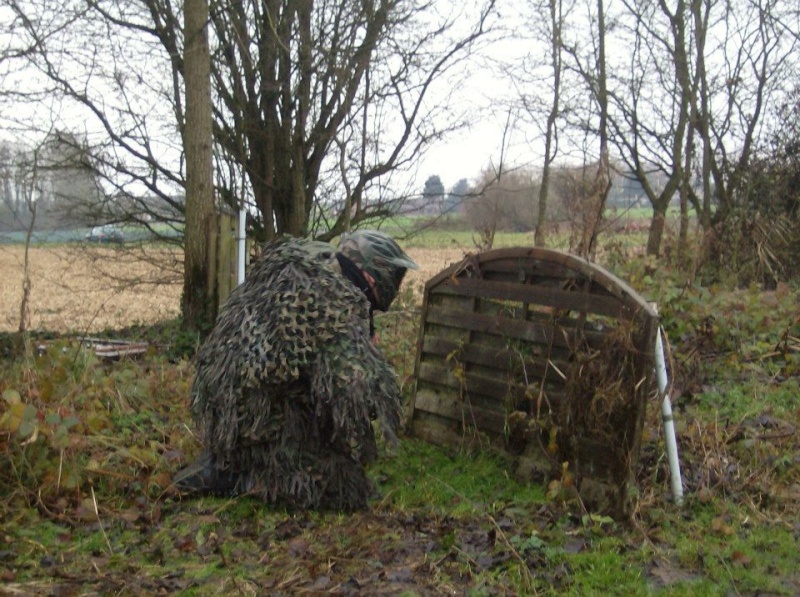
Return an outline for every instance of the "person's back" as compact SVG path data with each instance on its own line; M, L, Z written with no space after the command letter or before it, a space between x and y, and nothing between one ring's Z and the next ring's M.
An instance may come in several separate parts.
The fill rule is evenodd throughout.
M378 418L391 436L400 424L401 398L394 372L372 342L370 327L371 304L365 291L371 287L365 280L359 288L342 270L351 260L319 243L300 240L287 240L268 244L243 283L232 294L196 358L197 373L191 392L192 412L204 442L205 454L175 480L180 489L230 494L251 493L273 503L290 507L350 510L365 507L372 488L362 465L375 457L376 450L371 418Z

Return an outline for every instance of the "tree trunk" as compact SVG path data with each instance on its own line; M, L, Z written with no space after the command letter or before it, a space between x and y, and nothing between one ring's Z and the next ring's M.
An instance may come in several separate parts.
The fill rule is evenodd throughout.
M561 27L562 23L561 4L559 0L550 0L549 4L551 21L551 56L553 72L553 99L550 112L548 116L545 137L545 155L540 188L538 198L538 215L535 228L534 243L536 247L544 247L546 243L546 216L549 191L549 184L551 165L555 157L554 142L556 122L559 114L560 84L562 66L561 59Z
M611 177L609 160L608 137L608 101L605 42L606 34L604 0L597 0L598 19L597 100L599 111L599 131L600 151L598 167L592 187L595 212L591 230L583 251L579 254L592 261L595 257L597 237L601 227L607 198L611 187Z
M665 225L667 202L663 205L655 205L648 236L647 247L646 254L657 256L659 253Z
M209 330L216 316L216 287L211 260L210 240L215 222L212 167L212 121L210 87L210 59L206 26L209 16L208 0L185 0L185 48L184 52L186 97L186 116L183 134L184 148L186 159L186 182L183 311L184 327L204 333Z
M688 212L691 189L691 166L694 155L693 151L694 143L694 129L690 124L687 131L687 137L684 156L684 162L683 175L680 190L680 223L678 245L678 254L679 262L683 263L688 254L689 218Z

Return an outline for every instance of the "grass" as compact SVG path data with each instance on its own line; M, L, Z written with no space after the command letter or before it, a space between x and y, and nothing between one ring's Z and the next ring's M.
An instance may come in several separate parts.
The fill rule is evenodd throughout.
M775 293L682 285L674 272L648 273L641 263L630 261L619 274L658 299L671 345L676 380L675 409L687 501L680 507L670 502L657 401L650 404L638 480L639 504L633 519L623 524L547 498L546 487L519 483L509 474L508 457L487 449L456 452L405 437L369 469L378 491L369 511L352 514L287 512L247 498L181 500L167 489L172 475L200 449L190 427L187 400L193 367L180 353L151 351L138 360L103 362L70 341L58 341L42 356L0 361L0 584L11 593L177 593L189 595L317 593L595 595L660 595L799 594L798 549L800 504L800 403L797 289ZM378 318L383 345L408 389L416 340L416 308L410 293L399 298L397 311ZM135 332L176 341L174 324ZM419 241L433 244L448 239L444 232ZM499 238L512 244L519 240L512 235Z
M483 452L467 455L457 455L418 440L408 439L402 443L394 457L383 460L373 469L373 476L387 491L381 502L401 510L424 508L441 516L480 515L493 515L509 507L522 508L532 508L544 502L544 493L541 487L530 485L522 485L510 478L506 471L508 467L497 453Z

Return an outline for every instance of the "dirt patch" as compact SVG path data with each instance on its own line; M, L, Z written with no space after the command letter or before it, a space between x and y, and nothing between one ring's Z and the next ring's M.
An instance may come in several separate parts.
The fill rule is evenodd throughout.
M180 260L174 250L161 249L145 253L109 248L82 249L62 246L58 247L32 247L29 252L31 279L30 329L51 331L88 333L110 328L117 328L136 323L146 324L175 317L179 313L180 291L178 267ZM24 266L24 246L5 246L0 248L0 271L4 272L0 284L0 331L18 330Z
M150 324L179 316L180 309L182 256L174 249L151 249L147 251L100 247L59 247L31 247L29 257L32 284L30 329L56 332L91 333L138 324ZM0 331L16 331L19 326L25 251L22 245L0 246ZM462 256L463 249L409 249L409 253L420 266L420 270L408 272L407 281L419 296L424 282Z

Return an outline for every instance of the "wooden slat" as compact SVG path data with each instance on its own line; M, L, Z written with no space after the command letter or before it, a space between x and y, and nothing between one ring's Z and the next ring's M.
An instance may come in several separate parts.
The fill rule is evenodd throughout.
M510 386L505 379L497 379L466 373L464 383L458 380L453 374L452 369L422 362L420 366L418 378L422 380L440 384L458 390L463 388L467 392L480 394L495 399L501 404L512 393L525 392L518 386Z
M409 425L409 429L412 435L432 444L450 448L461 445L464 441L465 437L463 430L457 430L453 421L428 412L421 412L420 415L414 418Z
M501 318L497 316L477 314L464 315L437 308L430 308L425 319L425 323L434 323L467 330L490 333L528 341L539 344L549 345L552 334L552 328L540 322L523 322ZM559 345L564 345L560 339L556 339Z
M464 311L471 312L474 307L472 297L440 294L429 296L431 308L432 307L444 308L455 311Z
M422 390L417 394L416 403L416 408L423 411L433 413L459 423L496 433L502 433L505 426L505 413L485 408L469 400L456 399L451 395L446 395Z
M486 340L474 340L489 348L495 345L489 338L502 338L497 344L497 348L517 349L519 351L529 350L538 355L545 354L550 348L550 330L555 326L556 331L552 345L553 355L562 355L559 349L570 350L578 344L578 340L588 348L595 349L602 347L606 340L606 332L596 329L595 322L589 321L582 323L572 318L560 318L554 322L551 316L543 317L538 314L530 313L531 317L527 319L508 318L484 313L478 313L467 315L455 315L443 309L433 308L427 311L426 323L438 326L435 330L430 325L427 335L451 339L466 340L466 336L455 334L454 330L465 332L478 332L472 338L486 338ZM610 326L606 324L604 329L608 330ZM548 349L543 352L538 347ZM479 334L489 334L484 337Z
M530 278L536 278L542 281L550 280L554 282L569 280L586 279L581 273L567 267L563 264L550 262L526 259L508 260L499 259L481 263L481 270L485 278L494 273L512 274L517 277L522 276Z
M459 398L463 394L469 396L475 404L479 404L488 409L492 408L504 413L509 403L533 405L538 400L540 389L544 390L551 405L555 408L563 399L563 383L561 378L549 376L541 389L542 378L531 378L531 383L527 386L523 383L510 383L502 372L498 372L498 378L467 372L463 383L454 377L451 370L439 365L421 362L417 378L417 386L418 390L427 386L436 387L441 393L449 393L455 398Z
M529 285L462 278L457 280L447 280L432 292L439 294L449 294L538 304L565 311L576 311L626 319L632 319L636 313L627 305L615 299L586 293Z
M543 354L542 358L530 355L532 347L525 347L527 354L509 349L497 349L479 345L474 343L465 345L461 343L434 336L425 336L422 349L428 362L428 355L435 355L441 357L444 364L449 355L463 363L495 368L501 371L514 370L521 370L523 364L529 379L540 379L543 375L547 375L547 381L560 381L561 378L552 366L554 362L559 369L563 369L566 364L561 356L550 359L546 358L544 347L536 354Z
M465 279L478 269L480 278L483 270L500 267L501 262L522 262L525 268L530 267L532 271L548 268L563 268L575 272L570 276L592 281L620 300L624 301L634 313L641 311L648 317L658 318L652 307L624 282L609 272L576 256L554 250L531 247L514 247L494 250L478 255L468 255L460 262L452 265L429 280L425 287L427 291L438 286L448 279Z
M525 321L517 319L504 318L494 315L454 313L438 308L429 308L425 318L425 323L432 323L457 329L488 333L510 339L523 341L549 347L562 348L566 349L575 344L575 335L574 328L564 328L557 323L556 333L553 335L553 324L542 320ZM605 336L601 333L589 330L581 331L591 347L601 345ZM575 324L575 320L564 320L568 324Z
M219 237L217 276L217 291L220 298L220 307L226 302L232 290L230 261L231 245L227 234L227 230L223 229Z

